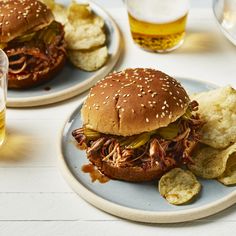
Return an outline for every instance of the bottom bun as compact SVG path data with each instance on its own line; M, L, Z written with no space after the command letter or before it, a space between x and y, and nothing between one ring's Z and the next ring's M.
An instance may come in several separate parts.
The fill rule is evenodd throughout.
M64 53L60 53L62 54L58 55L56 63L50 68L48 68L48 67L41 71L32 73L28 75L25 76L25 78L19 79L19 76L9 73L8 76L8 88L13 89L26 89L40 85L49 81L54 78L55 74L59 72L63 67L65 63L66 59L66 55Z
M139 166L129 167L118 167L114 166L108 162L102 161L101 157L97 155L89 155L88 158L103 174L112 179L116 179L121 180L132 182L141 182L155 180L159 179L167 170L163 171L160 167L159 165L153 166L155 167L145 168L145 169Z

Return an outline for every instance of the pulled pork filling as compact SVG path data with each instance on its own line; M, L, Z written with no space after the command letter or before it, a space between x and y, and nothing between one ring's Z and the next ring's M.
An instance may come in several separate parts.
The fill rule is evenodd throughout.
M59 22L53 21L50 25L38 31L32 33L26 34L11 41L6 44L1 44L1 48L4 50L8 57L9 61L9 78L25 79L32 75L36 78L37 74L42 73L47 73L53 66L57 64L58 58L59 57L65 54L65 46L63 26Z
M158 165L164 170L172 166L176 166L192 162L191 153L199 140L199 130L203 123L197 114L193 115L192 112L198 110L198 105L196 101L192 101L189 106L185 114L177 120L166 127L160 128L151 132L147 132L137 135L126 137L112 135L100 133L94 130L84 127L74 130L72 134L78 143L81 149L86 149L88 156L92 155L96 155L106 162L117 167L128 167L139 166L145 169Z

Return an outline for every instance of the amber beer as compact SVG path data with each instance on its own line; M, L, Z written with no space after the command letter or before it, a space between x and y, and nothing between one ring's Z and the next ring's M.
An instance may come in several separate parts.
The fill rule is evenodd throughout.
M145 49L160 52L165 52L173 50L179 47L183 42L185 34L185 30L187 17L189 8L189 4L188 0L133 0L127 1L128 14L131 32L133 40L140 46Z

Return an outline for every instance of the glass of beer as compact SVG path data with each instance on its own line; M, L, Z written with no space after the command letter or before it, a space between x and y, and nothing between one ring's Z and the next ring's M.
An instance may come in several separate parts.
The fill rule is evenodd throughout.
M5 120L6 102L7 84L8 65L8 59L5 53L0 49L0 146L2 145L5 139Z
M189 9L189 0L126 0L131 33L133 38L134 42L144 49L159 52L168 52L173 50L179 47L184 41L186 22Z

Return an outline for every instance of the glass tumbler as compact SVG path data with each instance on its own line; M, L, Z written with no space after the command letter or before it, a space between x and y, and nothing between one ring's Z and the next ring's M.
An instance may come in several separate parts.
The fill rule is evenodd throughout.
M2 145L5 139L5 131L6 123L5 125L6 103L7 85L8 64L8 59L5 53L0 49L0 146Z
M136 44L145 49L158 52L168 52L173 50L177 48L182 44L184 40L187 17L189 9L189 0L126 0L131 34L133 39Z

